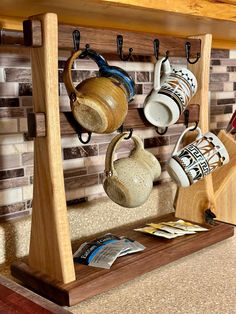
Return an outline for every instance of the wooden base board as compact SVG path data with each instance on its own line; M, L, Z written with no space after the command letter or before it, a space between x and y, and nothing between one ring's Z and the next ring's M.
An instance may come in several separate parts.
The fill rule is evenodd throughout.
M209 231L197 233L193 235L187 235L170 240L164 239L134 231L132 229L146 225L142 222L128 227L123 227L118 229L110 230L114 234L127 236L138 241L143 244L146 248L143 252L128 255L117 259L110 270L100 269L78 264L75 264L76 280L68 284L63 284L47 277L39 272L32 269L24 262L19 261L14 263L11 268L12 275L23 282L26 285L38 293L59 304L70 306L78 303L86 299L130 280L140 275L206 247L233 236L234 232L233 226L218 222L213 226L206 225ZM148 219L148 223L153 222L175 220L174 214L170 214L154 219Z

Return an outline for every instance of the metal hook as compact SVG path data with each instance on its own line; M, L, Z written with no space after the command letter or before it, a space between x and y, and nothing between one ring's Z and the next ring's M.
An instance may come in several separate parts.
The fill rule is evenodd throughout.
M130 134L126 137L123 138L126 140L127 140L131 138L133 133L133 128L130 128L129 133Z
M167 49L166 53L165 58L163 61L163 63L167 61L169 57L169 51Z
M87 140L84 141L82 138L82 128L74 117L72 113L70 112L64 112L64 115L67 120L72 127L75 132L78 136L79 139L82 144L86 144L90 141L92 132L88 131L88 136Z
M78 51L80 47L80 31L78 30L74 30L72 34L73 38L74 51Z
M87 57L88 53L88 48L89 50L90 46L89 44L86 44L85 47L79 57L79 59L85 59L83 58Z
M189 131L193 131L196 130L197 126L198 128L198 123L200 122L196 121L195 122L195 126Z
M190 42L186 42L185 45L185 49L187 62L191 64L195 64L199 59L201 55L200 56L200 52L197 53L197 56L195 60L194 61L190 61L190 54L191 44Z
M89 142L91 138L91 134L92 134L90 131L86 134L88 134L88 136L86 140L84 141L82 138L82 133L79 133L78 136L79 139L82 144L86 144L89 143Z
M154 49L154 55L156 59L157 61L159 57L159 45L160 43L158 39L156 39L153 41Z
M168 128L169 127L164 128L164 131L162 132L160 132L158 127L155 128L156 131L159 135L163 135L167 132ZM160 130L163 130L163 128L160 128Z
M132 56L132 54L133 48L129 48L129 54L125 57L124 58L123 51L123 36L121 35L117 35L117 52L119 56L122 61L129 61Z
M156 39L153 41L154 49L154 54L157 61L159 58L159 47L160 43L158 39ZM169 57L169 52L167 49L165 56L165 60L164 58L163 63L166 62Z
M189 122L189 111L187 108L184 112L184 124L187 129Z

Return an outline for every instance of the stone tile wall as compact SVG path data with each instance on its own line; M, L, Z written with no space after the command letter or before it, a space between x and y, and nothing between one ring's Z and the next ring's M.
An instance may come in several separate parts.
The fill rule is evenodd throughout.
M9 56L0 52L0 222L31 214L31 208L33 181L33 142L27 139L27 121L26 117L28 112L32 111L32 90L30 62L28 52ZM76 136L62 136L62 153L66 196L68 204L73 204L77 202L88 201L105 195L102 185L105 155L108 144L116 133L105 135L93 134L90 143L86 145L82 145ZM225 127L232 113L236 108L235 100L236 80L236 51L222 50L212 50L210 85L210 99L209 103L211 115L211 129L216 131ZM170 155L179 133L184 129L184 125L173 125L164 136L158 136L153 127L134 131L144 140L144 146L158 158L162 166L162 174L157 184L170 180L165 170L165 164ZM132 75L136 84L136 96L130 107L142 107L145 97L152 87L153 83L153 67L152 63L134 62L110 62L122 67ZM95 76L97 72L97 67L93 62L82 60L75 64L72 75L75 84L88 77ZM62 73L65 61L62 57L59 61L59 81L60 107L62 111L69 111L69 102L62 79ZM132 146L132 141L126 141L117 151L116 157L127 156ZM171 62L176 66L185 65L185 60L173 58Z

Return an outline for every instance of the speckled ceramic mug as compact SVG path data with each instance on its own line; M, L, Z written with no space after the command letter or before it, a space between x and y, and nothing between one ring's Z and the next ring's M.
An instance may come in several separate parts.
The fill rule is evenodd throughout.
M132 136L135 146L128 157L118 159L113 162L115 151L118 145L129 133L122 133L115 136L109 145L107 150L105 164L105 174L106 176L104 180L103 185L105 191L111 200L124 207L137 207L143 204L148 198L151 192L153 185L153 181L157 180L161 173L161 167L154 155L144 149L142 140L138 136L134 135Z

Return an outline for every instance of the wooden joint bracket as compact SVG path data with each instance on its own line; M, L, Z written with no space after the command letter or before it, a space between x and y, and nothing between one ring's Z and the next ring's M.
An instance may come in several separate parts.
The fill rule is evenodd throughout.
M24 44L26 46L37 47L41 47L43 43L41 21L37 20L27 20L23 21L23 26Z
M40 137L45 137L46 135L46 117L45 113L28 113L27 118L28 130L27 137L31 138Z

